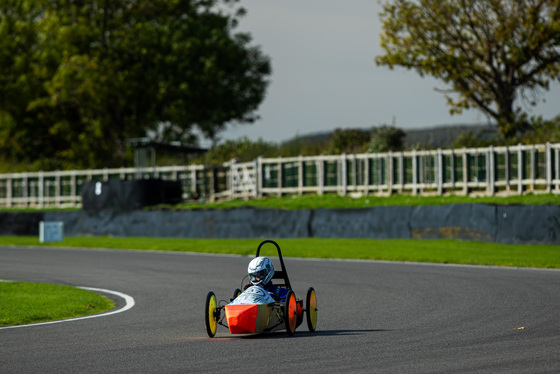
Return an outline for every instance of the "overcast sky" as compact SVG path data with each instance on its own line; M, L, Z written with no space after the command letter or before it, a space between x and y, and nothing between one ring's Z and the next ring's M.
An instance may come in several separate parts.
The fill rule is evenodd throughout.
M240 0L249 13L241 20L239 30L251 32L254 44L261 46L263 52L271 58L273 71L266 97L259 109L260 120L254 124L232 126L222 135L222 139L236 139L246 136L253 140L261 138L267 141L280 142L305 134L333 130L337 128L364 128L395 123L397 127L405 129L426 128L449 124L488 124L486 117L479 112L471 110L460 116L451 116L442 94L434 91L435 87L444 88L442 83L430 78L420 78L416 72L400 68L392 70L374 65L374 57L383 53L378 43L381 30L378 14L382 8L376 0L283 0L279 1L261 0ZM551 90L544 95L546 102L531 110L531 114L551 118L560 114L560 85L554 84Z

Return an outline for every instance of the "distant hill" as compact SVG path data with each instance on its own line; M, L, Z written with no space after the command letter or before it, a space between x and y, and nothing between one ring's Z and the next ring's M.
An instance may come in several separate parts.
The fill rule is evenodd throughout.
M474 134L485 132L491 134L497 133L497 126L481 125L471 125L465 124L463 125L455 125L439 126L431 128L419 129L413 129L405 130L406 136L404 140L406 149L412 148L421 149L447 148L451 148L456 139L464 132L470 131Z
M496 126L482 125L476 125L462 124L460 125L445 125L428 128L418 129L402 129L406 134L404 139L405 149L422 149L451 148L456 139L464 132L471 131L474 135L483 131L493 134L498 132ZM332 132L318 132L304 135L300 135L296 138L287 141L282 144L290 143L295 141L304 142L308 142L312 144L319 144L328 141L331 136Z

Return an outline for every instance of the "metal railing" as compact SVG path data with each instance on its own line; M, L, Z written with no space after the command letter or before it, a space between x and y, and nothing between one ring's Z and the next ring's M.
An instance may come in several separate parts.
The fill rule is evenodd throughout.
M106 181L110 179L134 179L157 178L182 181L184 199L203 199L211 201L241 198L256 198L268 195L273 196L335 193L342 194L377 194L388 195L396 193L421 194L480 194L484 195L537 193L542 192L560 193L560 143L534 145L521 145L505 147L471 148L423 151L353 154L276 158L259 158L252 162L238 163L234 160L218 165L201 165L38 172L0 174L0 207L71 207L81 205L81 183L88 181Z

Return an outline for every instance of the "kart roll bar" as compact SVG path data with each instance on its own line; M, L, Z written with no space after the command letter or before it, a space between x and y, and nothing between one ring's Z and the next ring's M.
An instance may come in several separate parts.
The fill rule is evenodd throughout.
M271 240L266 240L261 242L257 249L256 257L259 257L261 248L264 244L270 243L276 246L281 267L281 270L276 270L272 278L273 279L280 279L284 281L284 284L276 284L279 286L284 286L288 289L291 289L290 281L289 280L283 260L282 254L279 245L275 241Z

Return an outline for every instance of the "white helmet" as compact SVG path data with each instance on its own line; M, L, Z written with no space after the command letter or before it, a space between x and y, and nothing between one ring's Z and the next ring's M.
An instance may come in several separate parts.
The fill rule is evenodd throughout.
M249 263L248 268L248 273L250 280L251 284L255 286L265 286L272 278L274 274L274 268L272 262L269 258L265 257L256 257Z

